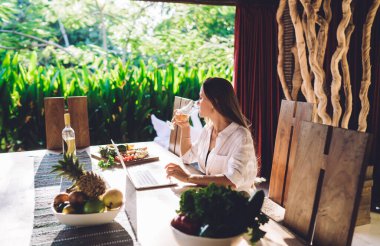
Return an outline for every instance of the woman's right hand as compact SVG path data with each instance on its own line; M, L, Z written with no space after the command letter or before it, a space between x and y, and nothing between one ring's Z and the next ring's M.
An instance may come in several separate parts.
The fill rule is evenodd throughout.
M172 119L172 123L175 125L179 126L180 128L189 127L190 127L189 118L189 116L187 115L182 114L178 113L178 109L174 110L174 115Z

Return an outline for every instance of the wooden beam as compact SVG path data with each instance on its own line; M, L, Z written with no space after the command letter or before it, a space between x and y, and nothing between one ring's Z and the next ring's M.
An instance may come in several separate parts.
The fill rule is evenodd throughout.
M213 5L235 6L236 6L237 2L237 0L134 0L137 1L158 2L178 3L194 4Z

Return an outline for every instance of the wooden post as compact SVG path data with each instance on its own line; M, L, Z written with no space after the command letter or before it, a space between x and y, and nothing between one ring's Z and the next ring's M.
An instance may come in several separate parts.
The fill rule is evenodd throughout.
M68 107L71 118L71 125L75 132L76 144L76 148L82 148L90 146L89 123L88 119L87 100L87 96L73 96L68 98Z
M46 138L46 148L50 150L57 150L62 149L62 131L64 127L64 97L45 97L44 100L45 122Z

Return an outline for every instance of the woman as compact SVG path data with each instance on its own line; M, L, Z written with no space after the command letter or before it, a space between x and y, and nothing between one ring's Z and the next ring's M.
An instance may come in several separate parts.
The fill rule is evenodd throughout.
M189 121L179 121L179 117L174 116L173 122L181 128L181 156L184 163L198 162L199 168L206 175L198 175L190 174L180 167L182 166L172 163L166 164L166 170L168 177L174 177L181 181L202 185L207 185L212 182L218 185L230 186L239 191L245 191L252 195L254 187L254 182L257 172L257 165L254 146L252 138L246 118L242 114L240 107L232 86L230 82L221 78L209 78L204 83L201 88L199 96L199 113L200 117L205 118L207 122L195 144L191 144Z

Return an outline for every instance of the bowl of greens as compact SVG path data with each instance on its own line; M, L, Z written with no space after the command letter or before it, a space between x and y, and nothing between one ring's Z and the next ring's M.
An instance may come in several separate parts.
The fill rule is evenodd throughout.
M181 194L180 207L177 211L177 215L171 222L172 232L178 244L183 245L211 246L214 245L230 245L240 239L241 235L246 234L250 242L254 243L264 236L265 232L259 229L260 226L268 222L268 219L261 211L265 194L262 190L256 192L253 196L249 197L244 193L233 190L228 187L218 186L212 183L206 187L187 190Z

